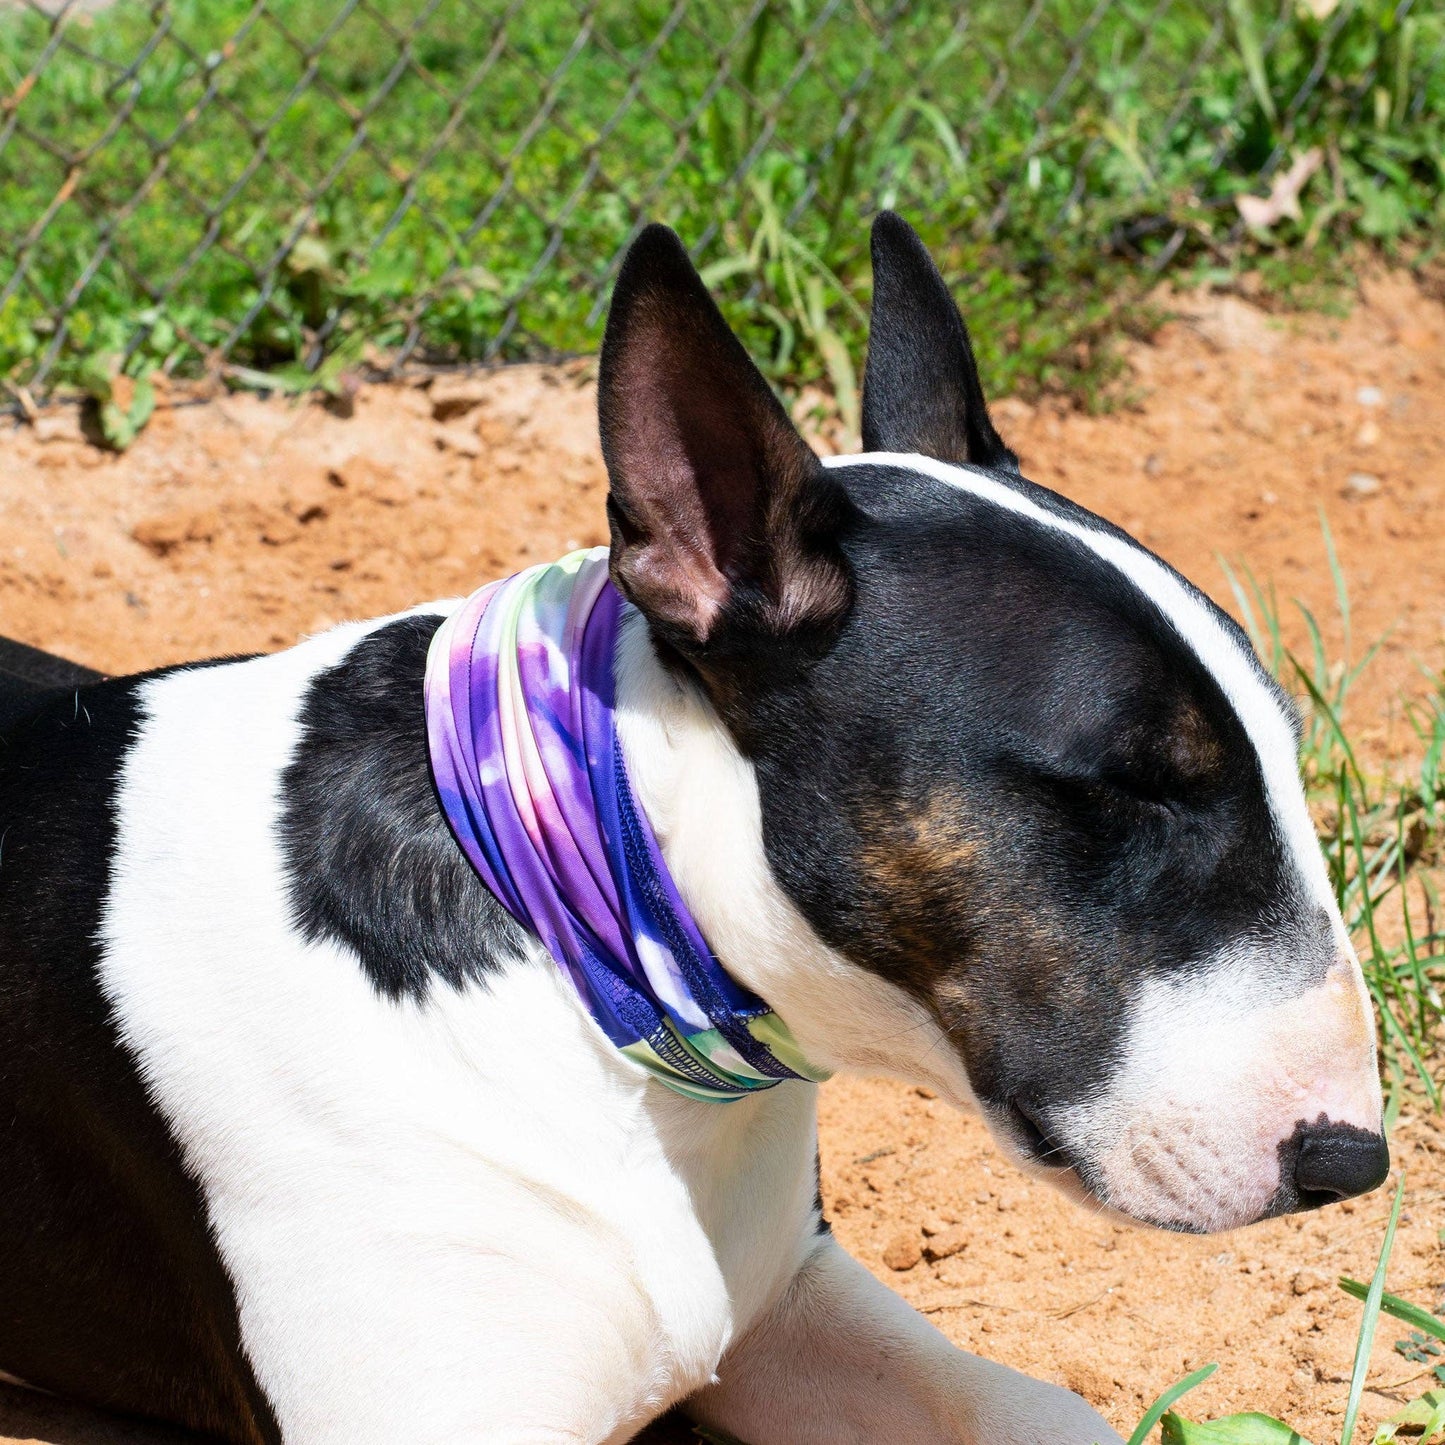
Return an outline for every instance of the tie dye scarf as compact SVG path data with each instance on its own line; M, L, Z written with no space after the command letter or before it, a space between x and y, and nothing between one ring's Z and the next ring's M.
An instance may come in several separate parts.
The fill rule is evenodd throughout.
M615 726L613 660L624 602L608 579L606 549L594 549L526 570L475 593L439 628L431 645L426 676L426 716L433 775L449 825L482 880L515 918L541 939L600 1028L618 1049L668 1086L696 1100L725 1101L795 1078L816 1079L781 1020L729 976L708 948L670 878L649 823L631 793Z

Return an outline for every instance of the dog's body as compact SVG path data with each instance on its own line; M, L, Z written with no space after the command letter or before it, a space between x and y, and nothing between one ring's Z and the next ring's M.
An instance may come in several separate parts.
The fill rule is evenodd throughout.
M0 1370L33 1384L245 1443L460 1445L623 1441L673 1402L753 1445L856 1441L1089 1444L1118 1438L1076 1397L958 1351L834 1245L817 1207L814 1086L794 1081L722 1106L665 1090L610 1047L545 949L507 915L466 863L435 801L422 722L422 673L443 606L329 632L287 652L54 693L0 748ZM1163 565L1100 522L1020 480L983 414L968 356L956 446L906 434L939 398L887 391L870 362L868 434L881 451L822 471L796 451L657 237L620 283L603 371L604 444L614 479L614 574L631 602L615 660L618 729L629 775L681 895L720 959L785 1020L811 1064L904 1076L985 1113L1024 1158L1130 1214L1173 1227L1219 1228L1377 1183L1379 1106L1371 1026L1294 779L1288 718L1236 631ZM678 553L666 540L708 455L737 455L777 481L753 521L737 515L738 465ZM1081 774L1133 734L1166 804ZM635 354L661 316L675 352L656 382ZM690 365L720 376L722 411L687 393ZM713 555L725 519L746 545ZM894 279L917 259L895 236Z
M654 1413L708 1385L728 1349L764 1317L785 1330L790 1290L814 1310L823 1417L786 1387L761 1399L784 1423L801 1411L820 1441L897 1429L905 1396L822 1354L850 1347L845 1322L897 1332L910 1373L954 1350L832 1245L815 1208L815 1089L792 1083L725 1107L696 1105L648 1082L595 1035L553 962L502 916L458 854L432 801L424 740L417 726L426 646L440 613L341 628L280 655L103 684L56 697L10 744L5 798L75 827L74 846L8 852L6 889L42 900L53 950L12 971L1 1028L10 1094L25 1099L0 1185L0 1238L56 1240L2 1256L0 1359L14 1376L131 1411L165 1414L228 1439L316 1442L624 1441ZM736 756L694 717L634 629L621 678L639 795L676 841L711 854L720 907L748 909L721 876L774 893L751 858L720 856L729 824L740 852L762 845ZM979 1395L940 1376L918 1402L917 1440L943 1439L949 1411L980 1409ZM880 1052L859 1064L887 1067L886 1041L923 1022L882 988L855 1007L875 1011ZM296 918L309 885L349 897L311 899L311 914L336 920L307 930ZM346 873L317 874L316 850L343 849ZM63 974L74 1018L62 1029L53 1012ZM926 1076L957 1100L967 1083L945 1072ZM40 1058L63 1086L41 1102ZM394 917L397 885L425 891ZM366 932L395 950L368 954ZM790 912L780 894L753 902Z

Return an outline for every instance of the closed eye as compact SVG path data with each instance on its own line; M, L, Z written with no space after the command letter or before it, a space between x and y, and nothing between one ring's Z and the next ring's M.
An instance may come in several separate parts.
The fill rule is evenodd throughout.
M1176 801L1156 783L1125 774L1106 774L1100 778L1101 784L1112 793L1138 805L1160 810L1171 817L1180 812Z
M1051 767L1041 770L1042 778L1052 793L1071 809L1094 813L1106 810L1116 810L1122 805L1136 816L1141 809L1170 819L1180 812L1176 800L1156 781L1122 769L1089 771Z

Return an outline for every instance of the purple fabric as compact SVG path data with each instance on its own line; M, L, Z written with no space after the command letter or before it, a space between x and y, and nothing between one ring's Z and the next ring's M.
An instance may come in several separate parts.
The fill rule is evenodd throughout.
M541 939L611 1042L675 1089L698 1098L729 1099L790 1078L817 1077L802 1061L786 1029L763 1002L735 982L713 956L669 876L652 830L631 793L615 727L613 662L623 601L608 579L605 548L525 571L473 594L439 629L429 655L426 690L428 736L436 788L452 830L482 879L515 918Z

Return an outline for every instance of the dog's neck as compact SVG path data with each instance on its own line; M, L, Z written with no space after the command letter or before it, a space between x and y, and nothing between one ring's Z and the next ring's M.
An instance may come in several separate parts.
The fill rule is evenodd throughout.
M676 886L715 953L738 981L759 995L785 1021L809 1062L826 1070L890 1075L928 1086L959 1107L973 1103L964 1065L931 1011L899 987L851 963L823 942L778 884L766 857L757 776L701 690L662 666L641 615L629 608L623 617L615 663L618 733L636 798L647 813Z

